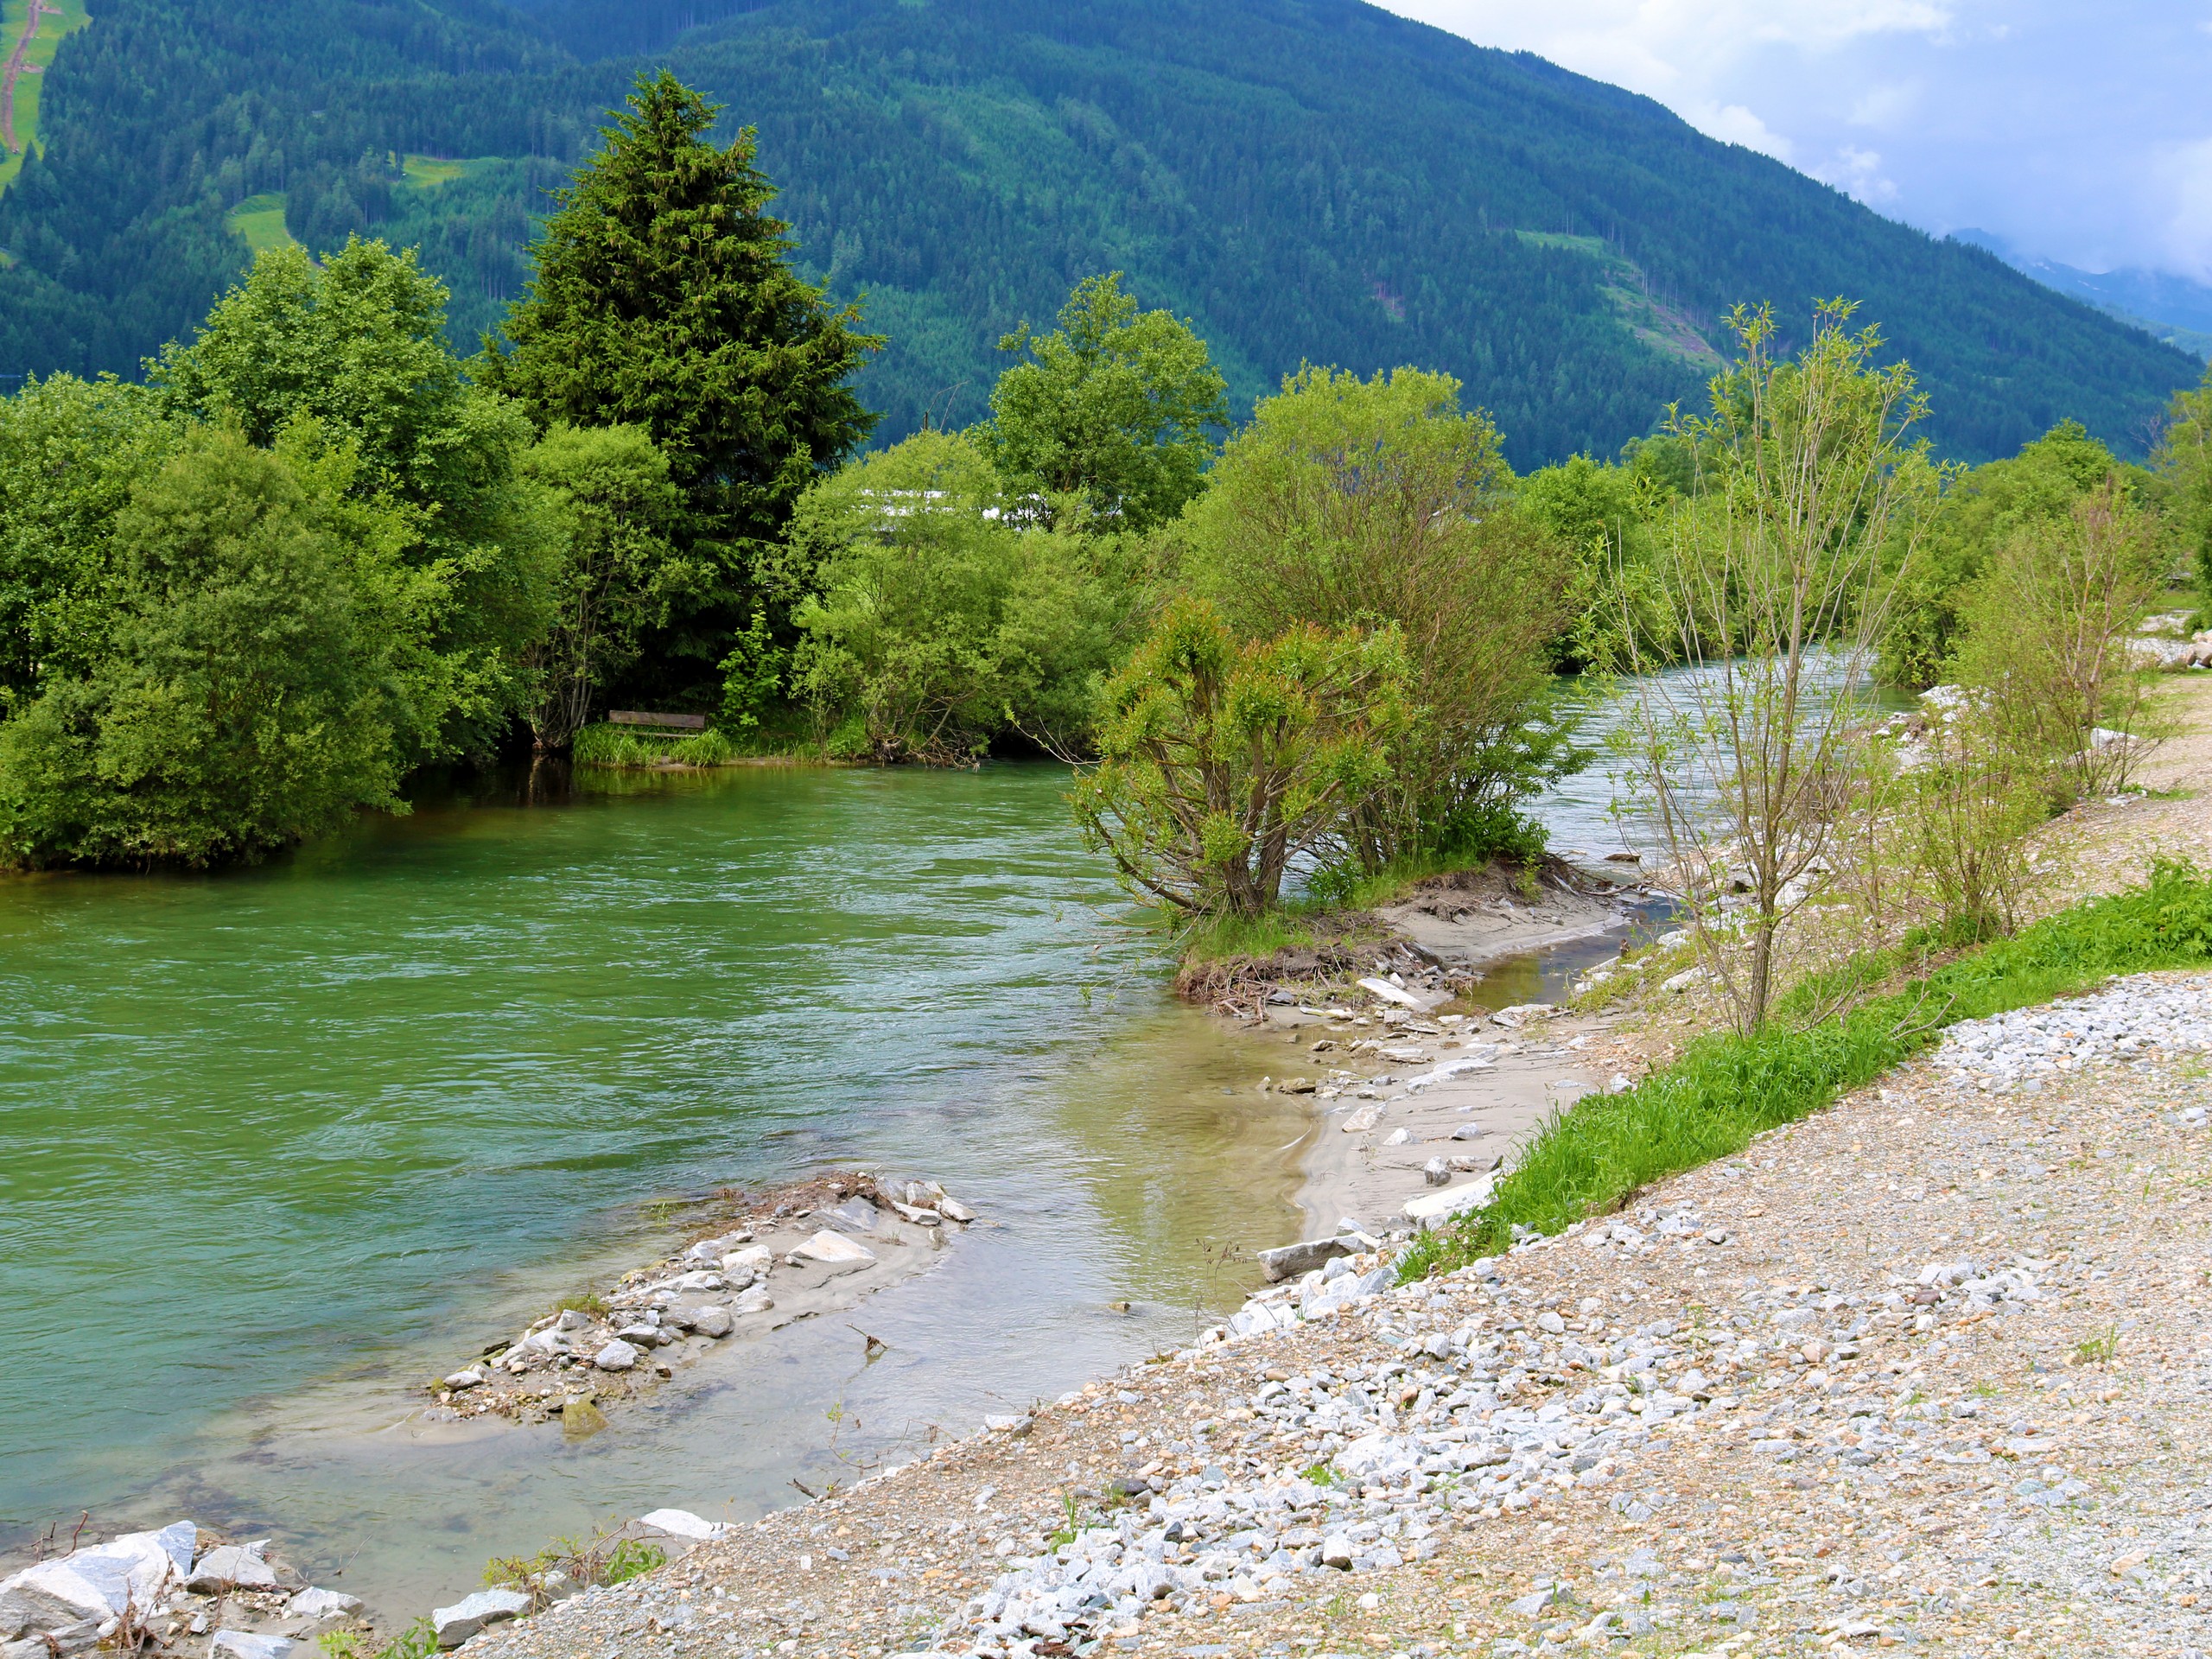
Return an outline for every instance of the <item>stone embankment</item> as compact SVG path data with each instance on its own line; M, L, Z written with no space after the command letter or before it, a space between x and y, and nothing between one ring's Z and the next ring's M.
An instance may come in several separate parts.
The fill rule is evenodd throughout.
M483 1659L672 1655L1454 1654L1776 1655L1867 1651L2190 1656L2212 1646L2212 975L2145 975L2080 1001L1955 1028L1940 1052L1725 1160L1662 1184L1632 1209L1424 1283L1395 1286L1388 1251L1349 1238L1195 1348L1086 1389L845 1492L734 1530L646 1579L584 1594L475 1640Z
M926 1265L950 1236L976 1220L976 1213L933 1182L881 1183L866 1173L827 1176L747 1202L739 1198L717 1217L714 1230L652 1267L632 1271L611 1293L573 1298L508 1342L427 1386L442 1414L454 1418L497 1414L531 1423L559 1416L569 1430L586 1433L605 1425L605 1408L671 1378L725 1339L756 1335L849 1302Z

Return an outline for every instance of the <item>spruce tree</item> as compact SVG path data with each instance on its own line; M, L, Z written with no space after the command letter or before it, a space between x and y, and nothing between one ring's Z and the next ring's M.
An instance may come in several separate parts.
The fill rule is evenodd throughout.
M640 690L677 695L703 681L748 614L754 551L781 537L798 494L863 441L876 422L848 383L883 339L858 332L856 308L836 308L791 268L789 226L766 213L776 191L756 165L753 129L719 148L705 137L720 109L666 72L645 76L558 204L535 247L536 278L505 321L505 343L487 338L480 372L486 383L520 399L542 426L642 425L669 459L671 479L685 494L695 552L715 574L690 613L673 619L641 669Z

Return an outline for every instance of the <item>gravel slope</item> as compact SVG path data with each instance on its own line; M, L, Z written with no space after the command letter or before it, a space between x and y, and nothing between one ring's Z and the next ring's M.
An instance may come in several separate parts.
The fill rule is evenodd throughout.
M741 1529L643 1580L586 1595L475 1639L467 1652L492 1656L963 1653L1319 1654L1792 1654L1897 1647L1945 1654L2193 1655L2212 1643L2212 1132L2204 1128L2212 974L2139 976L2087 1007L1959 1030L1942 1051L1747 1151L1654 1189L1637 1209L1437 1282L1354 1298L1308 1323L1211 1344L1092 1389L851 1491ZM1065 1548L1046 1551L1073 1503L1081 1529ZM2046 1070L2009 1065L2031 1042Z

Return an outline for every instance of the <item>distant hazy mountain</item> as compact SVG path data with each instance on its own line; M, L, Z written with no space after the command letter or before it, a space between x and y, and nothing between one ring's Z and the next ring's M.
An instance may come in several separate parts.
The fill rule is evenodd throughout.
M356 229L415 245L454 287L456 334L493 327L524 280L531 220L639 67L666 63L753 126L808 267L893 340L865 381L889 435L982 413L1005 329L1046 319L1077 278L1118 268L1141 298L1193 317L1246 404L1306 359L1365 371L1409 362L1452 371L1498 419L1521 467L1645 433L1669 399L1695 400L1727 343L1728 307L1769 300L1801 332L1815 296L1853 296L1923 375L1942 448L1969 460L2008 452L2069 415L2121 448L2139 451L2172 390L2198 378L2190 358L2021 275L1986 251L1907 229L1761 155L1709 140L1649 99L1344 0L651 0L613 7L576 0L102 0L92 25L64 43L43 89L46 149L0 201L0 372L119 369L190 327L257 243L293 236L320 250Z
M1957 240L1986 248L2030 276L2062 293L2082 299L2117 319L2202 359L2212 360L2212 286L2164 272L2128 267L2099 274L2023 253L2016 245L1992 232L1969 228L1955 232Z

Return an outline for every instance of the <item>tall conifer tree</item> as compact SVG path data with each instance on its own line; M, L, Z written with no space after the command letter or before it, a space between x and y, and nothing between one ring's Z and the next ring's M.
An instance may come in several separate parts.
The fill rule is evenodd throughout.
M542 425L642 425L669 458L671 480L685 493L696 550L718 574L690 614L671 621L638 689L668 694L700 681L748 616L753 550L781 536L798 494L863 441L876 422L848 384L883 338L859 333L856 308L837 308L791 269L789 226L766 213L775 188L754 164L755 131L747 127L724 148L704 138L720 109L665 71L640 79L600 149L578 173L535 247L537 276L505 324L505 342L486 340L484 380L520 399Z

